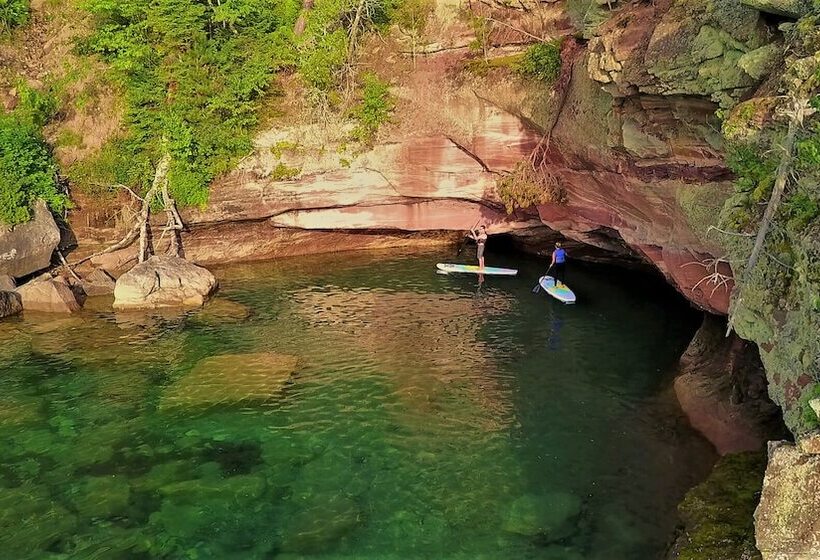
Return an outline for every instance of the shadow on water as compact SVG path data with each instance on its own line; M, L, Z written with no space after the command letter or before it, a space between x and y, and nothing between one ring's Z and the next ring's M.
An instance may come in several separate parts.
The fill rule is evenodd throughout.
M451 253L391 253L317 256L219 269L221 291L204 309L163 315L121 315L101 309L68 318L39 317L0 323L0 443L5 451L0 468L0 547L16 558L167 558L509 558L629 560L659 558L674 525L676 503L713 463L712 451L682 420L669 389L673 365L697 326L698 315L657 279L597 266L573 265L568 278L580 301L569 307L531 290L546 264L534 258L489 254L487 264L520 268L519 277L509 278L435 274L435 262L453 261Z

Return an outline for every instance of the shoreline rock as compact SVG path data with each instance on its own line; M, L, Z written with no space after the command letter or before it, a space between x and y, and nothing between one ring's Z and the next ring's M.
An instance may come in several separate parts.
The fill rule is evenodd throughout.
M60 232L49 209L44 201L38 200L34 206L32 219L25 223L19 224L9 228L0 224L0 275L6 275L16 278L25 277L50 266L52 255L60 240Z
M116 280L114 291L114 309L137 309L171 307L201 307L219 285L212 273L207 270L179 257L156 255L137 265Z
M759 504L754 514L756 542L764 560L807 560L820 558L820 454L806 453L803 447L783 441L769 443L769 458Z
M18 314L23 310L22 302L19 294L9 291L0 291L0 318L2 318Z
M766 375L756 346L733 335L725 337L725 320L707 316L680 360L681 373L675 378L674 387L679 403L693 426L710 441L721 455L762 449L768 440L784 437L787 433L779 409L768 396Z
M17 292L22 300L23 311L39 311L53 313L72 313L80 310L81 306L68 283L61 277L53 278L46 276L34 280L18 288Z

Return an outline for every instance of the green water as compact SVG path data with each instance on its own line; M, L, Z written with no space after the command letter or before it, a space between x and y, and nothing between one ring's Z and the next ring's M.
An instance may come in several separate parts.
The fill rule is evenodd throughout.
M204 310L156 315L110 312L105 301L91 301L78 317L32 316L0 323L0 549L4 558L364 558L634 560L661 558L676 522L675 507L686 490L704 477L713 460L712 451L683 421L668 388L673 366L699 319L675 294L644 278L601 268L573 268L570 278L580 304L567 307L530 292L543 262L491 256L493 265L521 267L518 278L489 278L479 287L477 277L435 275L434 264L453 254L416 255L338 255L218 269L222 289Z

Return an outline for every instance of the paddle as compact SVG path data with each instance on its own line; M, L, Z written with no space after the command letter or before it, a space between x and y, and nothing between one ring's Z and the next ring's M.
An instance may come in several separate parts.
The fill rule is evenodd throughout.
M535 294L539 293L540 289L541 289L540 282L537 282L536 286L533 288L532 293L536 293ZM544 275L544 276L548 275L553 265L552 263L551 263Z
M457 251L457 256L461 256L460 255L466 245L467 241L469 238L466 234L461 244ZM479 219L470 230L470 233L472 233L481 220L480 217Z

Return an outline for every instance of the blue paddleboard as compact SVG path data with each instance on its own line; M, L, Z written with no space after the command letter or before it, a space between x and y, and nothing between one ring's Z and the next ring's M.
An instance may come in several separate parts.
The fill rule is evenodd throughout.
M556 299L566 304L572 304L576 302L576 295L567 286L562 284L560 287L555 288L555 279L551 276L542 276L539 280L539 285L550 295Z
M466 273L492 275L504 275L513 276L517 274L517 270L513 269L490 267L486 267L482 270L477 265L468 265L445 263L437 263L437 269L446 273Z

